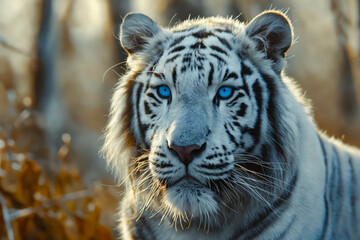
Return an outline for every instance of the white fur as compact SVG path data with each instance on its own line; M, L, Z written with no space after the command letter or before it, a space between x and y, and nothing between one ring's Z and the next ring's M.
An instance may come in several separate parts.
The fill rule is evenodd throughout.
M131 15L123 21L122 44L130 54L128 59L129 71L121 80L114 93L109 123L105 135L104 152L109 165L118 177L127 184L127 192L121 207L121 231L125 239L138 238L153 239L226 239L237 238L276 239L280 237L287 239L341 238L345 236L354 239L360 236L360 230L350 230L355 223L348 219L360 219L360 204L352 202L359 199L360 190L350 185L360 186L360 154L358 150L329 139L318 132L306 103L295 84L281 72L284 64L284 56L291 44L293 32L288 18L279 12L270 11L260 15L247 25L231 19L213 18L188 21L170 29L161 30L153 21L142 15ZM197 145L202 147L187 165L180 161L178 154L170 148L172 144L180 146ZM232 106L230 100L219 100L216 96L218 89L223 86L233 86L239 96ZM167 85L171 91L171 99L161 99L156 90L159 85ZM236 72L237 76L224 81L226 73ZM262 219L256 220L266 208L269 212ZM243 78L241 72L247 69L251 72ZM344 195L336 195L338 185ZM226 54L219 50L215 46L226 49ZM336 213L343 219L336 219ZM243 228L245 232L236 232ZM221 57L226 64L221 64ZM204 33L203 37L195 37Z

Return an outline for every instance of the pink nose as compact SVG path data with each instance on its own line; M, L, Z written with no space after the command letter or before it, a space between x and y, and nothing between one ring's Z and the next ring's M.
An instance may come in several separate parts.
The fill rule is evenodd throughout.
M185 146L169 145L169 148L174 150L179 156L180 157L180 161L184 163L187 167L192 160L192 157L190 156L193 152L201 149L201 147L195 144L187 146Z

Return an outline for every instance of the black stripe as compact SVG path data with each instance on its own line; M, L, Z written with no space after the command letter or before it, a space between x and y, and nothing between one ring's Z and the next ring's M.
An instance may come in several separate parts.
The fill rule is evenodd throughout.
M234 100L231 100L228 104L227 102L227 106L231 107L238 102L235 102L240 98L245 96L244 93L240 92L232 99Z
M182 61L183 63L187 63L191 61L192 55L192 53L186 53L186 55L185 53Z
M214 68L212 63L210 63L210 71L208 77L208 86L211 86L212 85L214 70Z
M154 102L152 102L151 105L155 107L158 107L159 106L158 103Z
M211 32L207 32L204 30L199 31L191 34L193 35L191 36L197 37L195 38L202 39L207 38L211 36L215 36L222 44L228 48L228 50L232 50L231 46L227 40L223 38L218 36ZM220 32L223 32L223 30L218 30L220 29L214 31ZM230 31L225 31L228 32Z
M180 70L181 73L183 73L187 71L187 67L184 65L183 65Z
M262 121L263 105L263 98L262 93L263 95L263 90L260 84L258 78L253 85L252 90L255 95L256 102L258 107L257 116L255 124L256 125L252 128L248 128L247 131L253 138L253 145L248 148L247 150L248 152L252 152L257 144L258 144L260 140L261 126Z
M160 104L161 103L162 103L154 94L150 92L151 93L147 93L146 95L151 98L153 98L156 102Z
M245 76L250 75L254 74L253 73L253 72L249 66L248 68L247 64L246 66L242 60L241 62L241 75L244 80L245 78Z
M181 54L177 54L175 55L171 58L166 60L165 64L170 63L168 62L173 62L175 60L179 57L181 56Z
M237 79L238 77L237 73L233 72L231 72L227 77L227 79L233 78Z
M227 40L223 38L216 35L215 35L221 43L227 47L229 49L227 50L232 50L231 46Z
M224 125L225 130L229 137L232 143L233 142L236 146L237 147L239 147L239 145L236 140L235 138L230 132L227 126L227 124Z
M162 80L166 79L165 78L165 75L162 73L158 72L154 72L153 75L153 76Z
M171 94L170 96L167 100L167 105L170 105L172 101L172 99Z
M189 47L192 49L204 49L207 47L202 43L204 42L197 42Z
M246 112L248 106L244 103L241 103L240 108L241 109L236 112L237 116L241 117L245 116Z
M158 168L163 168L161 169L166 168L173 167L173 164L163 162L159 163L151 163Z
M244 78L243 81L243 89L247 95L248 96L250 96L250 93L248 84L246 80Z
M241 126L239 122L235 121L233 121L232 124L237 127L240 127Z
M220 153L216 153L206 156L206 159L210 159L209 160L214 158L225 156L227 156L231 154L230 150L229 152ZM223 147L224 151L226 148L224 145ZM217 150L219 149L217 146ZM214 150L213 148L212 150Z
M176 47L172 50L168 53L170 54L176 52L178 52L183 50L186 48L183 46L180 46Z
M155 155L165 158L167 157L164 153L156 152L154 152Z
M260 214L251 222L246 226L238 230L229 240L235 240L240 238L243 239L254 239L260 234L269 226L275 222L281 216L280 211L282 212L286 210L286 208L290 206L289 202L298 179L298 173L296 172L292 178L288 186L289 186L275 201L271 206L267 206L264 211Z
M200 167L212 170L213 169L222 169L227 167L228 165L229 167L229 163L225 162L226 163L218 164L201 164Z
M141 139L145 139L145 136L147 135L145 135L150 126L149 124L141 124L141 128L144 133L144 138ZM146 144L147 148L150 148L147 143Z
M171 48L183 41L187 36L188 35L183 35L185 36L181 36L177 38L173 41L169 47L170 48Z
M252 71L249 67L247 70L245 66L244 68L244 65L241 59L239 57L239 59L241 62L241 72L240 74L243 81L244 86L243 87L244 90L247 95L250 96L250 93L248 85L246 80L246 76L249 75L250 72L248 71L250 70L252 74Z
M214 158L216 156L212 155L208 155L210 156L206 156L206 159L210 160Z
M215 106L219 107L220 103L220 101L217 95L215 95L213 99L214 108Z
M226 69L223 77L223 80L227 78L229 71L229 69Z
M210 48L215 51L221 53L225 55L228 55L226 51L223 49L217 46L213 45L211 45Z
M229 126L231 131L236 131L236 130L231 124L227 125Z
M175 66L172 71L172 78L174 86L175 89L176 87L177 78L176 67L178 66Z
M324 239L329 223L329 216L330 208L329 201L327 195L327 188L328 184L329 174L327 167L328 163L328 159L323 142L319 134L318 137L320 144L323 156L324 163L326 171L325 179L324 196L325 213L323 223L323 230L320 238L318 239Z
M146 71L147 75L152 76L152 75L154 72L156 65L157 63L158 65L158 61L154 61L154 63L149 67L147 73Z
M233 78L237 79L238 77L238 75L234 72L232 72L226 76L223 81L224 82L228 80Z
M152 112L147 101L145 99L144 104L145 114L149 115L153 113Z
M267 85L268 95L269 93L268 101L267 112L266 110L269 126L270 124L270 132L271 136L273 139L273 147L274 145L276 152L284 159L288 158L287 157L285 151L285 146L289 143L284 143L284 140L288 138L283 136L284 132L279 130L282 128L280 121L279 123L279 114L280 116L279 109L276 102L278 94L278 90L276 87L275 81L279 80L280 81L282 80L278 79L274 79L268 75L263 73L261 74L265 84Z
M354 170L352 159L353 158L349 157L348 162L350 170L350 185L349 183L350 189L349 191L350 195L350 205L351 209L350 211L352 214L352 218L351 222L354 224L354 228L352 229L356 229L356 224L357 224L359 220L357 216L359 216L357 212L357 204L358 204L355 192L357 188L356 174Z
M204 30L200 30L200 31L192 33L192 37L193 36L196 38L201 39L206 38L210 36L215 35L211 32L208 32Z
M336 173L337 177L336 180L338 181L336 182L337 190L335 194L335 196L333 196L332 202L339 201L339 199L343 198L344 197L343 190L343 185L342 172L341 167L342 169L342 164L340 163L339 152L338 154L338 149L334 147L334 153L335 153L333 157L334 165L335 170L336 168L337 175ZM338 214L341 210L342 209L337 209L339 210L334 211ZM340 204L339 206L338 204L337 206L341 208ZM335 218L338 219L337 215Z
M225 64L226 64L226 62L223 58L216 54L212 53L210 55L216 58L220 63Z
M330 173L330 180L328 184L327 194L329 203L333 203L330 207L329 225L332 226L336 226L337 225L337 221L339 218L338 216L341 210L342 204L337 204L343 197L342 192L341 165L339 161L339 158L337 150L333 145L332 147L332 157L330 163L331 170ZM327 237L334 237L334 230L332 227L328 229L331 231L327 233Z

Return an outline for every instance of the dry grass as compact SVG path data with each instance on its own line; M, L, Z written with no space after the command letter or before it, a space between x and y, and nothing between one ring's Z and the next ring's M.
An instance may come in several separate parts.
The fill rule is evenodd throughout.
M48 151L45 146L44 134L40 119L40 114L30 109L24 109L18 112L16 120L6 126L0 126L0 234L0 240L7 239L11 240L16 239L114 239L113 229L114 225L114 212L116 207L115 188L106 186L100 180L87 187L83 182L78 170L68 162L67 157L71 147L71 138L67 133L62 136L63 144L54 160L47 159Z

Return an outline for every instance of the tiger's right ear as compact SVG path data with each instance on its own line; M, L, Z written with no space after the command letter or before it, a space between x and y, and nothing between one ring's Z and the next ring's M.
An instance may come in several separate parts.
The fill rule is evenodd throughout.
M133 54L143 49L145 44L162 29L151 19L143 14L137 13L130 13L126 15L120 28L120 38L121 44L125 51L129 54Z

